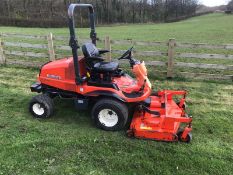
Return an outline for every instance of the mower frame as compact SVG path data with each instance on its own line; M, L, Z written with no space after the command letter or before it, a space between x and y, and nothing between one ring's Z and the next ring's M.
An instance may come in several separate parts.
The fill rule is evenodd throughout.
M69 24L70 36L70 40L69 44L72 49L73 61L74 61L75 77L76 84L81 84L83 81L81 77L80 76L79 70L78 55L78 49L81 47L78 45L78 41L76 37L75 27L74 12L75 8L79 7L83 8L87 8L89 9L90 21L90 29L91 27L90 37L92 41L93 44L96 45L97 35L95 29L94 9L92 5L90 4L71 4L68 9Z
M185 111L185 105L186 91L177 91L165 90L152 93L152 86L148 77L147 70L145 63L132 57L132 47L125 52L118 60L124 59L128 60L135 78L131 77L122 71L117 63L104 61L100 54L106 53L106 50L100 50L96 48L97 35L95 29L95 18L93 6L90 4L71 4L68 9L69 27L70 37L69 44L72 50L73 57L64 58L47 63L42 66L36 83L31 86L31 91L36 92L40 94L32 98L29 104L29 110L35 118L47 118L52 115L54 108L53 98L57 97L73 99L75 104L76 109L80 110L87 109L90 103L92 106L91 116L96 127L109 131L117 131L125 128L127 122L132 119L128 133L129 136L133 136L139 138L167 141L177 141L178 139L185 142L190 142L191 138L192 124L192 119ZM79 45L76 36L74 14L75 8L89 8L90 32L91 43L84 44L82 48L84 57L78 54ZM134 114L129 119L129 109L134 107ZM179 102L172 98L176 95L182 96ZM183 128L182 123L187 125L181 132L179 129ZM94 60L92 65L87 63Z

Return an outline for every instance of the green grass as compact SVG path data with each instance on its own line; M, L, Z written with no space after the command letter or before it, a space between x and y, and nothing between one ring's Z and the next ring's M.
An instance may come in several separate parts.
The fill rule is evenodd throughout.
M117 132L106 132L98 129L92 124L89 111L76 111L72 101L55 99L55 113L52 118L45 120L37 120L32 118L27 109L29 100L36 94L31 93L29 87L35 80L39 70L12 66L0 66L0 174L46 174L50 175L57 174L136 174L233 174L233 107L233 83L225 82L198 81L187 79L176 79L169 81L154 75L151 67L150 78L155 90L162 89L185 89L189 91L188 101L189 113L194 116L193 129L193 140L191 144L158 142L145 140L130 139L125 136L125 131ZM98 27L97 32L102 39L107 34L113 39L131 39L143 41L167 41L170 37L182 42L196 42L216 44L233 43L233 15L212 14L170 24L157 24L131 25L107 27ZM37 34L42 35L52 32L56 35L68 36L68 29L44 29L32 28L0 27L0 32L7 33ZM232 64L232 61L202 60L206 63L219 63L227 65ZM205 49L194 50L184 49L185 52L212 53L213 50ZM4 40L38 43L34 40L11 38L4 38ZM88 37L87 29L80 29L81 38ZM137 46L136 50L150 50L154 47L143 47ZM218 53L233 54L233 51L214 50ZM147 60L163 60L167 58L152 58L141 58ZM155 47L154 50L166 50L166 47ZM123 49L130 46L119 46L115 48ZM199 62L199 60L187 59L192 62ZM29 59L16 57L11 59ZM32 51L39 52L39 49ZM41 59L33 59L38 61ZM158 67L154 69L162 69Z
M125 131L119 132L107 132L97 129L91 122L89 111L81 112L74 109L73 101L55 99L55 113L52 118L45 120L37 120L32 118L27 109L28 103L34 94L30 92L29 87L35 80L38 70L18 67L6 66L7 67L0 67L0 143L1 147L0 152L0 174L99 174L212 174L232 174L233 170L232 158L233 150L233 111L232 107L233 99L233 85L224 83L206 82L174 80L175 81L159 80L151 80L155 89L187 89L189 92L188 100L189 112L194 117L193 128L193 140L191 144L177 143L171 143L132 139L125 137Z
M215 44L226 43L233 43L233 38L231 37L233 34L232 25L233 15L217 14L211 14L203 16L191 18L191 19L175 23L163 24L148 24L128 25L108 27L97 27L97 32L99 37L102 38L108 34L112 39L132 39L140 41L166 41L170 38L175 38L179 41L186 42L202 42ZM49 28L45 29L41 28L27 28L5 27L0 27L0 32L15 33L31 34L42 35L47 34L51 32L57 35L69 36L68 28L57 28L53 29ZM83 38L89 37L89 30L83 29L78 29L79 36Z

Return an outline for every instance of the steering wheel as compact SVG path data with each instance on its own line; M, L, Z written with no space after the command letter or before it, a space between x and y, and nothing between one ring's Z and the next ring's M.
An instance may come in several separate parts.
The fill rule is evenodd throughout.
M131 55L133 48L132 46L131 48L126 51L119 59L118 57L118 60L127 59L131 60Z

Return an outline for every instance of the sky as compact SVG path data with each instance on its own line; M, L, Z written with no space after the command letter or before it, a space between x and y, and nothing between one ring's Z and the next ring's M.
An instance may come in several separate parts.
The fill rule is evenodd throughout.
M229 0L199 0L201 3L207 6L213 7L212 6L226 5L228 1Z

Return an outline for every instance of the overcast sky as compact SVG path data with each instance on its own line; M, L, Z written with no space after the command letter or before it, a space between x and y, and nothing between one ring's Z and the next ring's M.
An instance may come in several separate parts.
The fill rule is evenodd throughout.
M228 0L199 0L201 3L207 6L214 6L223 5L227 4Z

